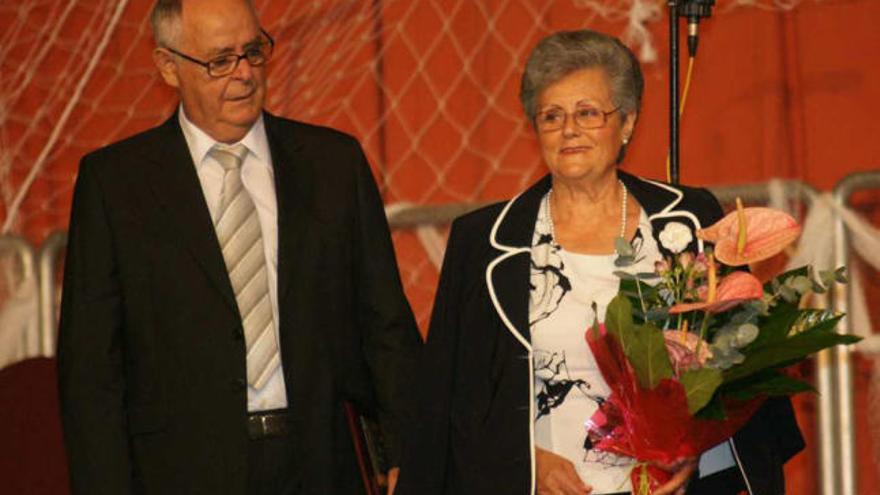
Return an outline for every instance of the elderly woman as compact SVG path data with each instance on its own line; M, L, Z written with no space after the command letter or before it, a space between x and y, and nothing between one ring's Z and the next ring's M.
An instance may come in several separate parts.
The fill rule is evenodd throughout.
M618 291L617 250L628 243L637 254L627 271L650 271L668 251L661 234L669 222L695 229L719 220L723 211L707 190L668 185L627 174L618 169L634 133L644 84L637 59L619 40L589 30L551 34L537 45L527 62L519 96L534 130L550 174L512 200L478 210L453 222L422 364L421 391L422 415L413 433L398 487L398 494L603 494L631 492L629 476L634 460L593 450L583 425L610 392L585 342L585 331L595 318L603 320L606 307ZM783 494L782 464L804 446L787 399L771 401L737 435L696 459L685 459L670 468L675 474L656 494Z

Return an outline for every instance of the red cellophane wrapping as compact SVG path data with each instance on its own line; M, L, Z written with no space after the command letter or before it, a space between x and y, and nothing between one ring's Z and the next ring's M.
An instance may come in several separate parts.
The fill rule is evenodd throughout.
M606 332L603 324L597 337L593 330L587 331L587 340L601 373L611 390L609 396L588 422L588 433L596 449L635 459L647 468L648 495L672 476L651 463L670 465L683 458L695 457L728 438L744 425L760 405L761 399L742 402L725 402L726 420L707 420L693 417L689 412L684 386L675 379L663 379L653 390L642 387L616 338ZM633 493L644 495L639 478L645 470L635 467L631 475Z

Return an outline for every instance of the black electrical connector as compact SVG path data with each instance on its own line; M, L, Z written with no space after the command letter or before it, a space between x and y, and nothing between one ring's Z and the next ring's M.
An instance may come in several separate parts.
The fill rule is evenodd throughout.
M681 0L678 6L678 12L679 16L687 18L688 30L687 40L689 56L696 57L698 42L698 26L701 19L710 17L716 0Z

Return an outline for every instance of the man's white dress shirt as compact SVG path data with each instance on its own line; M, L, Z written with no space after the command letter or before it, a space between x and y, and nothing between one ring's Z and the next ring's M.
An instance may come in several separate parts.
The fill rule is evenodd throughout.
M276 341L280 344L277 284L278 249L277 208L273 164L262 114L240 142L249 149L241 165L241 177L243 185L250 195L255 205L261 227L269 282L269 295L275 322ZM189 120L181 106L178 113L180 124L192 158L212 220L216 223L219 212L224 173L222 166L208 153L217 142ZM248 385L248 412L286 408L287 402L282 363L275 371L264 387L259 391Z

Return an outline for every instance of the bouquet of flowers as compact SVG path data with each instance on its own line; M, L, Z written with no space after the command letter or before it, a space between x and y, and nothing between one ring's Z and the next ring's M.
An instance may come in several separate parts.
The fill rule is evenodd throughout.
M636 459L638 463L632 472L633 494L648 495L671 476L656 465L671 465L681 458L694 457L729 437L745 424L766 397L812 390L811 386L787 374L786 368L827 347L856 342L859 337L837 334L834 327L842 316L826 310L802 308L800 302L808 293L823 293L831 284L846 282L843 269L815 274L809 266L786 272L765 283L738 267L774 256L797 238L801 229L789 215L767 208L744 208L738 200L736 210L709 228L697 231L697 238L715 245L695 255L683 250L693 240L689 229L680 224L667 224L659 238L674 255L656 264L654 273L621 273L621 291L607 307L605 322L587 331L587 342L612 393L586 424L595 448Z

